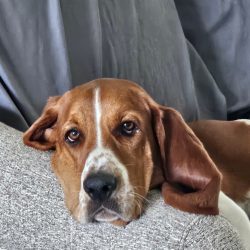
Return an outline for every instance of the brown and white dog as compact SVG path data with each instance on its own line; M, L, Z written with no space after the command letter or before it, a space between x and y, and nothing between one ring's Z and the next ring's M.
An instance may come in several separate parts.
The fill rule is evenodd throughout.
M99 221L111 222L118 225L123 225L136 218L141 214L143 202L150 188L161 187L165 202L181 210L194 213L213 215L223 213L232 221L243 236L250 232L249 222L244 211L229 198L242 203L249 197L250 189L250 126L244 123L234 122L222 123L214 121L196 122L190 124L196 135L184 121L179 113L173 109L159 105L140 87L131 81L114 79L98 79L75 88L61 96L51 97L48 102L41 116L28 130L24 135L23 140L26 145L42 150L55 149L52 159L52 167L62 186L64 192L66 205L74 217L80 222ZM201 139L207 150L206 151L197 136ZM229 197L220 192L221 188ZM208 152L214 161L208 156Z

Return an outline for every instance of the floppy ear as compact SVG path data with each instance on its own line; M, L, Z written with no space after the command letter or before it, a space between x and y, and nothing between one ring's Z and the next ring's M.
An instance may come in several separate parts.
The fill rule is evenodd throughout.
M53 149L55 146L56 137L55 132L55 125L57 120L58 114L58 110L57 103L60 98L60 96L56 96L54 97L50 97L41 115L24 134L23 137L23 142L27 145L35 148L40 150L44 150Z
M155 112L155 131L161 152L162 162L162 170L165 180L162 186L162 192L165 202L181 210L193 213L208 214L214 215L218 213L218 198L220 190L221 175L217 168L205 150L202 144L185 122L179 113L172 109L160 106Z

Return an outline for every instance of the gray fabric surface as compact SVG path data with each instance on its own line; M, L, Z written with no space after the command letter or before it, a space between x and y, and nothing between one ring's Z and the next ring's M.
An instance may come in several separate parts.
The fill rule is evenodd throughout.
M64 0L44 0L37 3L32 0L0 0L0 120L18 129L23 130L37 118L49 96L58 95L79 84L100 77L107 77L124 78L138 82L142 86L161 104L168 105L175 108L181 112L187 120L193 120L199 118L226 119L226 106L225 99L194 49L186 42L175 6L172 0L77 0L72 1Z
M190 41L201 56L222 92L226 97L228 113L231 113L243 109L250 108L250 20L250 0L188 0L175 0L176 5L178 12L186 37Z
M159 191L152 191L148 197L149 201L146 211L141 218L128 224L125 228L115 227L109 224L90 224L82 225L74 221L68 213L64 205L62 192L51 170L49 161L50 153L40 152L24 146L21 139L21 133L0 123L0 240L0 249L188 249L192 250L231 249L243 249L239 240L238 235L233 229L227 220L219 216L206 216L184 213L164 204Z

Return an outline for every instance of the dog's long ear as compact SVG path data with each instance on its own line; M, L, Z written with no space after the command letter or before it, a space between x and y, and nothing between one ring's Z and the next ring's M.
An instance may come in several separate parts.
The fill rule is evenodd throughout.
M57 120L58 114L58 107L57 103L60 98L60 96L56 96L54 97L50 97L41 115L24 134L23 137L23 142L27 145L35 148L40 150L44 150L53 149L55 146L56 137L54 128Z
M205 150L202 144L194 134L192 130L188 127L179 113L173 109L160 106L154 111L154 128L161 153L162 161L162 170L165 180L162 186L162 192L165 202L181 210L194 213L207 214L218 214L218 198L220 189L221 175L217 168Z

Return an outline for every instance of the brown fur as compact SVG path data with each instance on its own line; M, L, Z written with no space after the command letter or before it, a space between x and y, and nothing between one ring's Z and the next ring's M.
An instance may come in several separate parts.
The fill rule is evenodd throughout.
M250 125L248 125L244 122L240 121L225 121L205 120L190 123L189 125L203 143L209 154L216 164L223 175L222 186L222 191L236 202L243 202L250 198L248 197L250 190Z

